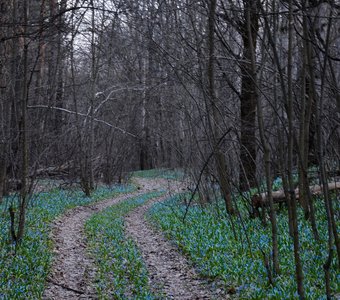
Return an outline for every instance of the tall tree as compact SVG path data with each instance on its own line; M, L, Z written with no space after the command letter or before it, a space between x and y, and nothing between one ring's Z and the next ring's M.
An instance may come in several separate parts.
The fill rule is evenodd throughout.
M216 4L216 0L213 0L208 2L208 36L208 64L207 68L208 86L208 95L209 103L207 106L207 113L209 120L209 124L212 142L212 152L213 150L217 169L219 183L222 195L223 196L227 212L230 214L234 213L232 202L230 187L228 181L229 177L225 157L220 148L223 138L223 134L221 131L221 117L218 109L215 88L215 59L214 55L215 43L215 26Z
M240 28L240 32L243 43L243 51L240 64L241 74L241 89L240 100L241 106L240 110L241 126L241 135L240 142L241 152L240 159L241 163L240 174L240 181L241 189L244 190L255 186L256 182L256 110L257 104L256 81L256 69L252 68L251 63L252 57L256 57L257 39L259 28L259 21L260 1L243 0L243 4L244 8L243 21Z
M10 35L9 26L5 26L10 23L11 19L12 3L7 3L7 1L0 1L0 19L3 26L0 31L0 112L1 110L0 117L0 203L5 192L6 186L7 168L9 157L9 153L10 129L9 131L11 112L11 104L9 100L9 82L10 64L7 62L11 60L10 51L11 42L7 39Z
M293 176L294 160L293 156L294 140L293 115L293 95L292 74L293 64L292 66L293 52L293 5L292 0L289 0L289 4L288 29L288 51L287 74L287 97L286 110L288 118L288 175L289 189L290 195L289 200L289 206L293 231L294 254L295 262L296 276L297 286L298 292L300 299L305 299L305 294L303 282L304 279L300 254L299 234L298 227L298 223L296 203L296 196L294 187Z
M20 197L19 214L18 231L16 236L16 240L19 244L22 241L24 234L26 219L26 208L28 200L28 185L29 157L28 147L29 143L28 138L27 105L28 99L28 87L29 83L28 76L28 62L29 40L27 37L28 32L27 28L28 24L29 11L28 0L24 0L22 4L22 9L20 12L20 19L22 26L20 29L20 33L23 38L22 43L22 61L20 81L21 89L21 95L20 99L21 105L20 123L19 127L20 131L20 142L21 162L20 166L21 174L21 182Z

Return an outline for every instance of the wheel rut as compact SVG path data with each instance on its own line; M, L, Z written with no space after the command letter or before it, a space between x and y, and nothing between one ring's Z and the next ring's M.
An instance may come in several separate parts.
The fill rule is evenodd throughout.
M126 194L88 206L78 207L70 210L53 223L52 238L54 245L54 257L52 267L42 299L46 300L77 299L97 299L93 284L96 270L94 263L87 253L86 248L86 240L84 232L84 224L92 215L120 202L145 193L156 190L166 190L170 193L178 192L183 187L175 182L162 179L153 180L135 179L140 188L137 192ZM162 299L219 299L212 289L200 279L196 272L179 252L175 246L165 239L163 235L151 227L145 219L145 214L153 203L164 200L166 196L150 200L147 204L132 211L125 219L126 233L135 241L141 252L150 276L150 284L154 291L158 292L162 290L163 295Z
M182 300L193 299L228 299L228 295L221 295L221 290L217 290L201 279L195 270L184 256L178 251L177 247L166 239L162 233L154 229L145 219L145 215L150 207L156 202L164 200L166 197L152 200L145 205L136 209L126 217L125 227L127 235L134 240L141 252L149 273L149 279L151 287L156 293L161 292L165 294L163 299L178 299Z
M92 284L95 272L95 267L91 259L86 252L86 241L84 233L84 226L86 221L93 214L120 202L143 193L141 190L140 192L127 194L88 206L78 207L70 210L65 214L53 223L52 238L54 245L54 258L52 266L52 270L48 279L46 288L44 292L43 299L57 300L64 299L96 299L95 291Z

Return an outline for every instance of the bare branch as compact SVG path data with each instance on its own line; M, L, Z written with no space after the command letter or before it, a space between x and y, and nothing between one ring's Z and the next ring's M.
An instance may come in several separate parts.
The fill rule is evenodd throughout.
M40 108L43 109L49 109L58 110L69 114L73 114L87 118L88 116L89 118L88 114L81 113L69 110L64 108L51 106L43 105L35 105L31 106L27 106L28 109ZM140 138L136 135L122 128L115 126L108 122L107 121L96 118L93 118L93 120L99 123L101 123L107 126L117 130L121 132L134 138L138 139Z

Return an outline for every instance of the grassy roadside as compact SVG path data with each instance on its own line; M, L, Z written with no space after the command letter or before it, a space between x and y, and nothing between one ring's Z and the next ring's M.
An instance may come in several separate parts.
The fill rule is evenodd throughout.
M81 191L70 191L57 189L35 195L31 200L27 215L26 234L21 246L14 255L15 246L9 243L9 215L4 203L0 207L0 299L40 299L44 290L45 281L50 269L52 258L51 250L52 246L49 236L52 221L63 213L68 209L83 205L87 205L108 198L132 191L133 187L115 186L113 187L99 187L93 194L91 198L85 197ZM16 203L16 199L12 198L13 203Z
M158 297L152 294L148 285L148 276L147 271L138 249L132 240L124 236L124 217L133 209L145 203L151 199L163 195L159 192L152 192L136 197L131 198L126 201L117 204L99 213L94 214L86 223L85 230L87 236L90 254L94 257L97 268L95 285L99 299L155 299Z
M263 227L259 219L244 218L242 223L239 218L233 218L236 233L236 237L233 233L230 218L222 217L226 215L223 205L217 208L213 206L202 208L195 206L190 209L184 224L182 220L185 209L179 196L175 196L164 203L156 203L149 212L149 218L173 240L194 263L203 276L222 282L226 289L236 293L239 298L244 299L298 299L295 280L294 258L291 250L293 246L289 236L287 214L283 211L278 217L279 243L281 274L277 277L274 286L268 285L268 279L267 270L264 264L263 253L270 254L271 244L271 238L270 226ZM309 223L303 218L303 214L300 210L299 223L301 254L305 277L306 299L326 299L325 295L323 265L327 256L326 242L327 238L327 226L324 209L321 201L317 201L317 217L318 227L321 239L320 244L314 240ZM333 260L331 275L332 289L335 293L340 291L340 275L336 268L336 261ZM245 230L249 235L246 239Z

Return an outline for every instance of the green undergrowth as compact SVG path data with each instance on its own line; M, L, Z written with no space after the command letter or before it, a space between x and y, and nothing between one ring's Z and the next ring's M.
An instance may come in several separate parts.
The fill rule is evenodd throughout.
M80 191L72 191L56 189L50 191L37 194L32 196L27 212L27 219L25 236L20 247L15 251L15 246L9 242L9 219L8 206L10 202L17 203L16 198L8 199L0 206L0 299L40 299L44 290L44 284L51 266L52 254L51 252L52 246L49 236L52 221L68 209L81 205L85 205L115 196L121 193L131 192L132 188L128 186L115 186L113 187L101 187L94 191L91 198L87 197Z
M296 287L295 270L292 240L288 233L288 221L286 212L281 212L278 216L279 252L281 273L275 280L274 285L269 285L267 271L264 262L264 253L268 256L271 252L271 232L269 223L265 228L259 219L251 219L244 217L242 221L235 217L231 220L226 214L222 204L218 206L208 206L203 209L196 205L190 208L183 224L183 218L185 207L180 196L176 196L164 202L156 204L149 210L149 218L166 233L191 260L197 267L202 276L222 283L227 290L235 290L239 299L298 299ZM301 251L305 281L306 299L326 299L325 293L323 265L327 257L327 225L326 216L321 199L316 202L318 230L321 238L320 242L315 242L309 223L305 221L301 210L299 216L299 227ZM334 258L332 265L331 273L332 291L336 293L340 292L340 275L336 268L336 262ZM336 208L339 212L339 202ZM232 230L234 226L236 237Z
M148 274L140 253L132 239L124 237L124 216L133 209L145 203L152 198L158 197L163 194L159 192L153 192L132 198L117 204L99 213L93 215L86 223L85 227L90 253L94 257L97 268L95 286L100 299L156 299L157 297L151 293L148 283Z
M148 170L136 171L132 173L134 177L151 178L160 178L176 180L177 179L182 179L184 176L184 172L180 170L175 169L152 169Z

